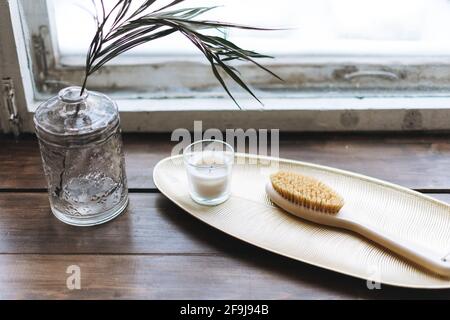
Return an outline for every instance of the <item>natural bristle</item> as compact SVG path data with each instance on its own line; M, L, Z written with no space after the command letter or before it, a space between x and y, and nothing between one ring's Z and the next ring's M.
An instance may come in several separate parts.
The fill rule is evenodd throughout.
M288 200L303 207L321 212L337 214L344 204L343 198L329 187L321 182L313 178L304 176L296 173L280 171L270 177L273 188L283 197Z

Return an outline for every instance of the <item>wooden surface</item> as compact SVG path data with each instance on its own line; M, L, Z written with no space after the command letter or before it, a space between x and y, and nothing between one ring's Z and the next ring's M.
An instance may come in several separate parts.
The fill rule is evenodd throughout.
M427 291L402 289L383 286L381 290L369 290L365 282L272 254L241 242L208 227L181 211L155 189L152 179L153 166L161 159L169 155L173 144L167 135L126 135L124 140L131 201L127 212L110 223L92 228L78 228L65 225L52 216L48 202L37 143L33 136L25 136L19 141L0 135L0 298L79 298L83 299L106 298L175 299L291 299L450 298L450 290ZM450 135L297 135L281 136L280 156L332 166L365 174L410 187L450 203ZM70 290L66 288L67 268L70 264L81 267L81 290Z

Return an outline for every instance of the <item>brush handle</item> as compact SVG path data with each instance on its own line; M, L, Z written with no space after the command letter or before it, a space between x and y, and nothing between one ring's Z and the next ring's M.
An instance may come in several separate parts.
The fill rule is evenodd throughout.
M414 242L409 241L392 234L389 234L383 231L373 227L364 225L355 221L347 220L343 220L340 222L337 221L337 227L342 223L341 227L348 230L355 232L405 258L429 270L446 277L450 277L450 261L445 259L444 256L437 253Z
M270 181L266 186L266 192L270 199L277 205L286 211L296 216L315 223L348 230L357 233L391 251L429 270L446 277L450 277L450 260L445 260L444 256L426 248L421 245L388 233L375 227L366 225L356 220L355 215L348 212L345 205L338 214L334 215L308 209L297 205L284 198L274 190Z

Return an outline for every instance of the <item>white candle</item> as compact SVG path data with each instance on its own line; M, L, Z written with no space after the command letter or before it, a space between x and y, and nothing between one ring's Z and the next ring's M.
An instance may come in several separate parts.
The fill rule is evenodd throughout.
M223 152L212 152L200 152L194 155L187 166L187 171L191 194L192 198L199 203L212 205L220 203L224 201L229 197L231 176L231 163L227 163L227 159L225 157Z
M228 174L228 170L225 168L215 168L210 170L206 170L194 168L192 168L189 173L193 190L197 195L203 198L208 199L212 199L220 197L228 190L229 181Z

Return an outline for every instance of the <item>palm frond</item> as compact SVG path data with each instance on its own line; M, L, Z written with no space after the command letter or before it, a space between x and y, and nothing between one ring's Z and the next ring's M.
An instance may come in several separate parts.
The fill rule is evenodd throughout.
M274 30L224 22L203 20L195 20L193 19L217 7L198 7L177 9L171 8L186 0L175 0L163 7L155 10L149 10L158 0L145 0L137 9L131 10L131 0L118 0L111 10L107 13L103 0L99 0L99 5L93 0L95 7L100 6L96 16L97 30L91 42L86 58L85 76L81 94L85 90L89 76L96 72L104 65L121 54L143 44L169 35L178 32L187 38L205 57L211 65L212 72L226 92L235 103L239 105L227 86L219 70L223 70L229 77L258 101L261 102L242 79L237 68L227 63L236 60L250 62L279 79L282 79L254 59L273 57L241 48L232 42L221 37L202 34L201 30L210 29L222 30L228 28L252 30Z

